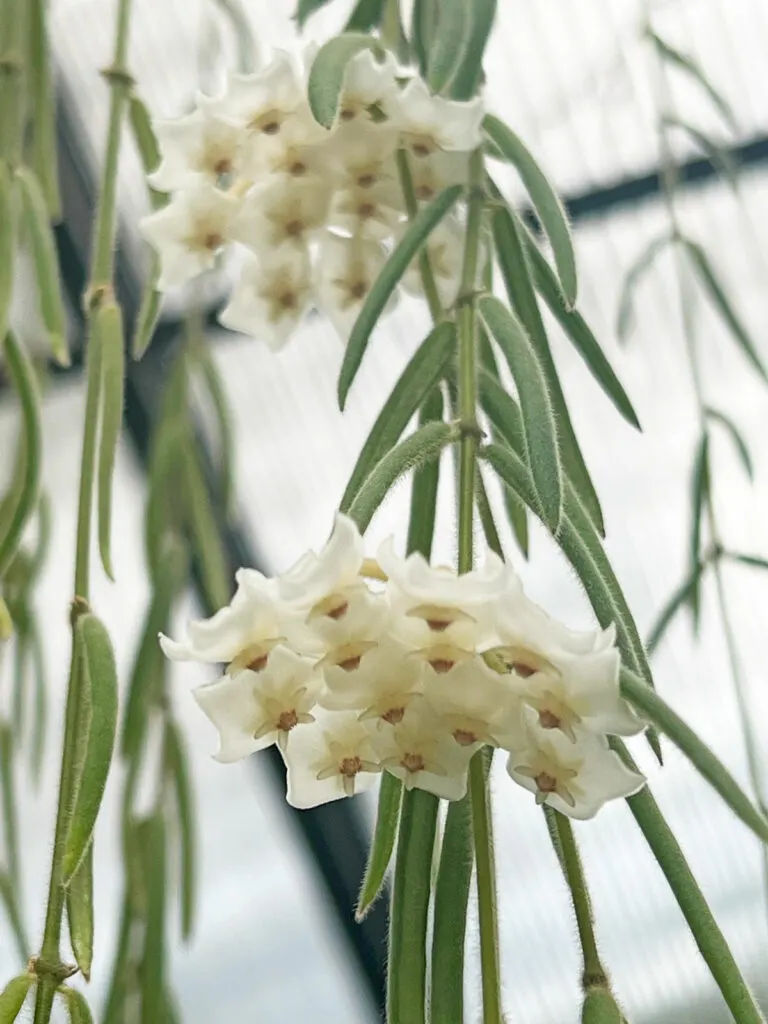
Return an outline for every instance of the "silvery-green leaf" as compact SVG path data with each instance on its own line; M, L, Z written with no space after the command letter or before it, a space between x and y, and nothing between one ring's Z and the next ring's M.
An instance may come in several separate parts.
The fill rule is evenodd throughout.
M440 471L440 457L426 461L416 467L413 474L407 541L407 552L419 551L428 561L431 556L435 528ZM419 414L419 423L421 427L431 423L442 423L445 414L443 395L439 386L435 386L423 402Z
M98 532L99 548L103 567L110 579L114 580L111 554L112 488L117 447L122 427L124 399L125 371L125 348L123 330L122 311L116 303L110 302L99 307L93 315L91 342L99 345L102 380L101 389L102 410L98 454Z
M480 88L483 81L483 59L486 47L496 16L497 0L463 0L467 7L469 28L462 60L451 81L449 92L450 98L457 101L467 101L473 98Z
M345 26L345 32L368 32L377 27L383 19L387 0L358 0Z
M694 594L698 589L701 576L708 563L704 560L697 563L693 570L672 594L659 613L655 622L649 634L646 646L649 654L654 652L679 610L687 605L691 605Z
M299 30L303 29L307 21L312 14L324 7L331 1L329 0L298 0L297 8L293 16Z
M72 948L78 968L86 981L90 980L94 946L93 863L93 843L90 842L75 874L70 878L67 891L66 904L68 927Z
M385 876L392 856L398 829L403 788L401 781L389 773L385 771L381 777L376 820L365 873L355 915L357 921L362 921L367 914L383 888Z
M437 9L438 17L436 29L429 49L427 81L432 92L438 94L445 89L462 61L469 28L468 17L471 5L465 0L442 0Z
M329 130L336 119L347 66L350 60L365 49L375 49L378 44L375 37L358 32L350 32L332 38L319 49L313 61L308 80L308 97L311 110L315 120Z
M17 1019L21 1011L32 984L35 979L33 974L25 973L10 980L0 994L0 1024L13 1024Z
M672 235L666 231L651 240L638 256L627 271L623 279L618 308L616 331L619 341L626 341L632 328L633 320L633 308L634 294L642 279L653 265L659 253L674 240Z
M701 436L694 460L692 478L691 529L689 554L690 578L692 582L692 588L690 594L690 603L695 628L698 628L700 608L699 575L695 572L700 562L702 523L710 486L710 476L708 452L709 436L705 431Z

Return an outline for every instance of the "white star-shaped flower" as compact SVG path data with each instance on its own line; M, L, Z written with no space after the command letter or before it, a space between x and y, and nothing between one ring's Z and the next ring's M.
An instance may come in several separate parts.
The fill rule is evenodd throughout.
M303 117L306 109L305 90L292 56L286 51L276 50L271 61L262 69L252 74L230 74L224 95L216 98L201 96L197 99L199 106L208 113L242 130L269 138L275 138L297 117Z
M544 736L530 732L528 747L511 753L507 765L508 774L522 786L535 794L537 803L546 803L569 817L589 820L609 800L630 796L644 786L645 778L627 768L616 753L611 750L605 737L586 733L580 734L577 744L572 743L559 731Z
M324 227L328 211L329 194L324 182L279 178L262 188L253 191L246 197L232 226L232 237L256 252L269 258L278 247L306 250L314 235Z
M228 664L227 673L233 676L244 670L259 672L266 668L271 651L282 639L279 630L276 585L254 569L240 569L236 575L237 589L231 603L209 618L188 623L188 639L179 643L160 633L160 643L165 656L174 661L197 661L211 663L222 662Z
M296 727L314 722L312 711L315 706L320 687L320 679L315 670L313 661L300 657L285 646L276 646L265 668L258 672L243 670L234 677L226 675L215 682L197 687L194 694L198 704L219 732L220 744L216 759L226 763L238 760L275 743L284 751Z
M482 99L478 97L467 102L456 102L431 94L425 82L420 77L414 77L401 92L386 96L382 101L383 112L389 117L390 126L399 130L402 144L416 158L428 157L439 151L472 151L482 144L481 124L484 112Z
M429 202L450 185L467 183L469 175L469 154L461 152L448 152L438 151L432 155L410 161L411 176L415 197L421 202Z
M467 790L467 770L474 748L458 744L440 721L423 702L414 702L407 710L402 720L388 729L377 729L372 735L373 745L385 769L402 780L407 789L420 788L448 801L462 799Z
M346 234L380 241L390 237L403 218L404 214L402 194L398 184L382 179L379 183L371 186L340 189L333 194L328 213L328 226Z
M260 258L250 254L244 259L240 276L230 295L229 302L218 318L223 326L252 336L263 341L273 350L278 350L287 342L313 303L314 291L308 254L306 250L283 247L280 251Z
M228 186L241 171L243 150L243 131L219 119L201 109L197 109L192 113L176 119L156 121L152 124L161 150L162 159L160 165L147 179L153 188L166 192L204 184Z
M317 266L317 291L319 308L328 316L342 339L346 341L370 291L388 255L379 243L358 237L344 238L326 232L320 242ZM390 311L397 301L395 292L385 310Z
M232 227L241 205L235 197L212 186L200 186L193 189L176 193L168 205L144 218L139 223L140 231L158 253L161 261L161 274L157 287L162 291L181 285L206 270L212 269L221 250L232 237Z
M336 665L326 665L323 671L325 686L319 700L322 706L332 709L356 710L361 721L376 721L379 726L396 724L402 721L407 709L422 696L425 670L423 664L410 657L407 649L393 641L384 639L362 659L356 670L347 671Z
M452 307L456 301L459 289L462 269L463 257L464 232L461 223L454 217L448 217L431 233L426 246L431 268L442 304L447 308ZM423 288L418 258L410 266L402 280L403 289L415 295L423 295Z
M324 711L318 707L315 724L297 730L283 754L287 769L287 799L292 806L305 809L367 790L374 784L381 767L370 740L368 729L359 721L354 713Z
M521 700L505 676L500 675L488 667L479 655L461 662L447 674L427 673L425 677L425 699L445 729L459 745L476 749L481 744L489 744L507 749L518 748L525 740Z
M326 149L329 167L334 176L335 188L339 190L356 190L361 192L383 185L394 185L398 183L398 177L395 156L399 141L397 132L382 127L375 130L356 124L341 128L333 135Z
M346 68L343 87L340 98L337 122L344 125L363 117L369 118L370 108L391 106L398 92L396 77L398 71L397 64L392 54L387 51L382 59L378 59L371 50L363 50L349 61Z
M517 599L498 602L497 627L501 645L488 654L489 663L509 672L538 727L546 731L558 730L575 743L578 732L586 728L595 732L620 735L635 735L646 726L619 694L620 656L614 644L614 629L574 633L550 617L521 594Z

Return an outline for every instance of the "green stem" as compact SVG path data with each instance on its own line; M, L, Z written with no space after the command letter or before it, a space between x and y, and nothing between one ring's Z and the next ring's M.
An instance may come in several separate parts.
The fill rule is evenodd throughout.
M554 824L559 842L561 861L571 895L583 957L583 976L582 983L585 990L591 986L606 984L607 977L599 956L594 930L591 902L575 838L570 820L555 810L549 818Z
M0 122L0 155L12 170L21 163L24 124L26 112L26 81L27 39L29 3L19 3L15 0L0 0L0 38L2 49L0 53L0 108L2 115Z
M101 354L98 334L90 329L86 349L87 371L87 387L79 490L74 589L76 595L86 601L89 597L90 576L91 533L93 513L93 496L101 394Z

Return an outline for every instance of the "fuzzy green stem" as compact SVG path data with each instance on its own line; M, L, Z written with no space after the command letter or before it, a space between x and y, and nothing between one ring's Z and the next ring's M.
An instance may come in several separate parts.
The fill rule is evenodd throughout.
M88 334L86 355L87 363L87 387L79 490L74 589L76 595L86 601L89 597L90 579L91 534L93 514L93 495L101 397L101 356L99 336L91 329Z
M557 833L563 868L570 891L583 957L583 986L585 990L592 985L606 985L607 977L600 959L595 936L591 902L575 838L570 820L565 816L555 811L551 817Z

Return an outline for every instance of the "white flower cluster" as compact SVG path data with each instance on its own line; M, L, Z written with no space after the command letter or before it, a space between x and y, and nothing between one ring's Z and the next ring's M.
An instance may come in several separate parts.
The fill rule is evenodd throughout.
M345 339L405 220L405 207L394 158L399 148L410 153L416 198L428 201L448 185L466 181L469 151L480 145L481 100L458 104L430 94L420 77L401 85L402 76L391 54L380 60L367 50L353 58L347 68L336 125L329 132L314 121L307 102L305 74L286 52L278 51L266 69L251 75L232 75L223 97L198 96L196 111L177 120L154 123L163 161L148 180L156 190L172 193L169 204L143 219L139 227L161 258L160 290L176 287L215 265L217 258L233 242L246 247L241 273L221 318L223 325L261 338L273 348L282 347L310 307L320 307ZM442 300L447 306L455 300L460 270L460 221L450 216L433 233L428 247ZM403 280L405 290L419 291L419 278L415 268Z
M554 621L526 597L514 571L491 554L481 569L459 576L451 569L430 566L421 555L398 558L390 539L379 548L377 564L365 562L362 539L352 520L338 514L332 535L321 554L310 552L283 576L270 580L254 570L240 569L234 601L211 619L190 624L188 641L182 644L161 636L163 651L172 659L226 663L224 676L195 690L196 700L220 732L219 761L232 762L276 742L287 765L288 802L302 809L368 789L384 769L405 783L453 801L466 794L468 762L484 743L507 751L509 775L543 802L575 818L590 818L608 800L633 794L645 780L625 767L608 745L607 734L637 734L644 726L620 696L618 682L619 659L612 630L576 634ZM370 572L388 581L368 580Z

